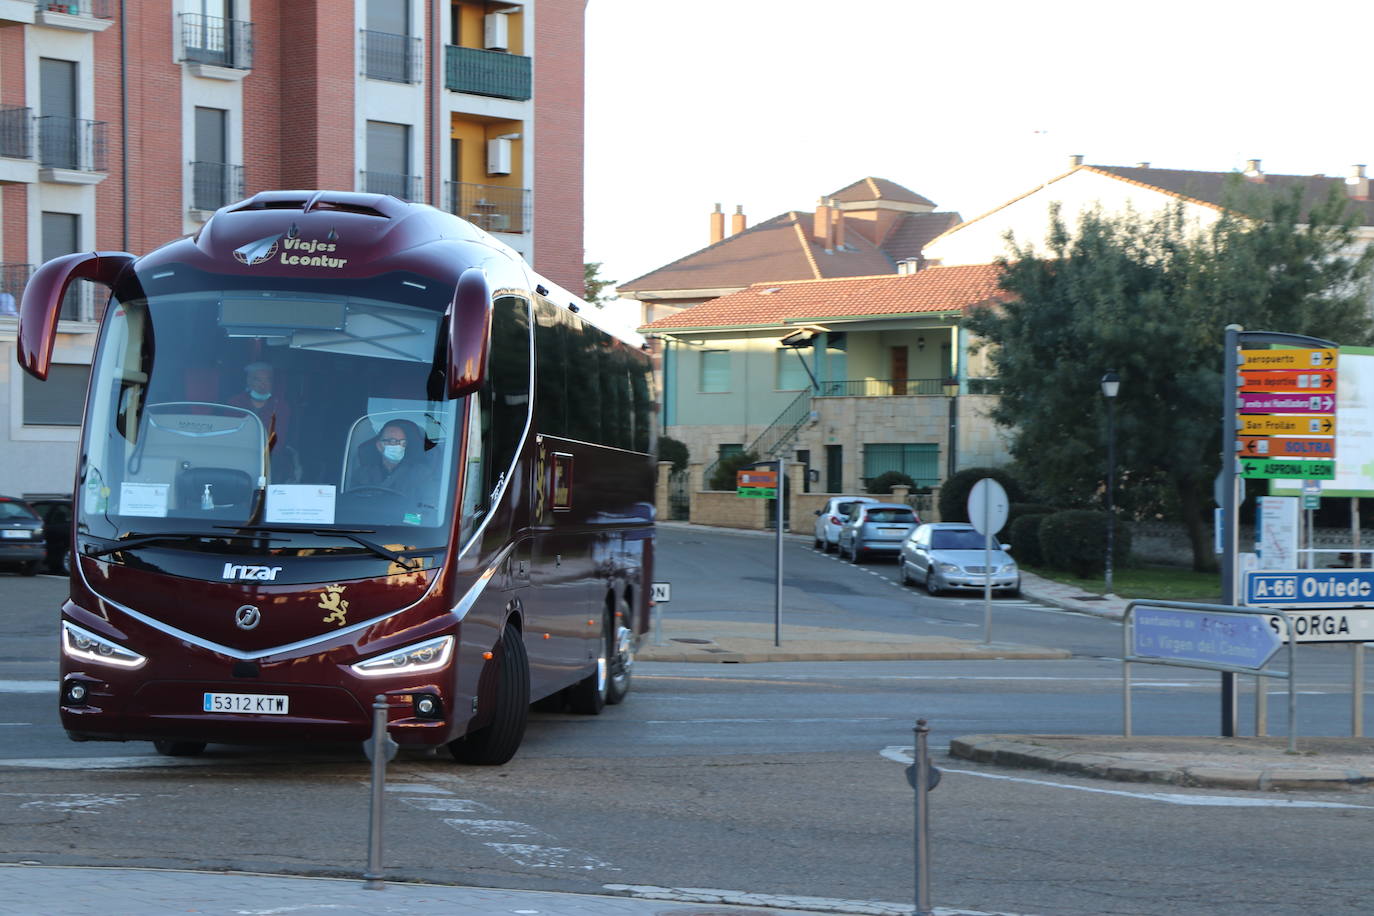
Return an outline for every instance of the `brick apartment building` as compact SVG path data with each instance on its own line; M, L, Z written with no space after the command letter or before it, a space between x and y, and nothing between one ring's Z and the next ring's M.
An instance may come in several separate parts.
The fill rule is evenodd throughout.
M81 250L122 250L140 254L194 231L219 207L268 188L326 188L389 194L435 206L471 220L519 251L544 275L571 290L582 291L584 0L288 0L69 0L0 0L0 493L66 492L71 486L86 380L102 305L101 291L77 289L64 305L50 379L38 385L14 361L15 307L34 267L53 257Z

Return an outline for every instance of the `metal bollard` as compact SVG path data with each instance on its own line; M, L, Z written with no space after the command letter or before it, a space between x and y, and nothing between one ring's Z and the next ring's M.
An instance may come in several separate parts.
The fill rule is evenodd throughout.
M926 719L918 719L915 728L915 762L908 770L908 780L915 790L915 833L916 839L915 876L916 901L913 916L933 916L930 901L930 880L929 815L928 792L938 784L940 777L939 770L930 766L927 744L929 730Z
M385 890L382 872L382 855L383 839L382 835L386 763L389 758L388 742L391 746L390 754L394 754L394 742L389 742L387 731L387 703L384 695L376 695L372 704L373 716L373 730L371 738L363 745L371 761L371 809L370 813L368 867L363 876L365 880L364 889Z

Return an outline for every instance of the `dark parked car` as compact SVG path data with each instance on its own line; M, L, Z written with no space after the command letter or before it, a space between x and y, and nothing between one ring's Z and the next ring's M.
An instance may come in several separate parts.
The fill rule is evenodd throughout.
M22 575L34 575L45 560L45 544L42 518L24 501L15 497L0 496L0 565L16 568Z
M838 534L838 553L857 564L867 557L878 555L896 557L906 536L921 522L915 512L905 504L873 503L855 505L850 511Z
M59 496L55 497L33 497L25 500L45 522L43 531L46 542L46 564L50 572L58 574L66 574L70 572L70 550L72 535L73 506L71 497Z

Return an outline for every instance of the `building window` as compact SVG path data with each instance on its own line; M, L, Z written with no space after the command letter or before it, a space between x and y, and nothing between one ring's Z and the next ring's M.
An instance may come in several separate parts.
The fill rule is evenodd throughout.
M730 391L730 352L726 350L702 350L701 355L701 367L699 385L699 392L704 393L721 393Z
M418 82L420 58L419 39L410 35L410 4L404 0L370 0L367 4L366 28L363 32L364 73L368 78L405 83Z
M800 356L800 352L789 348L780 348L775 351L775 389L788 391L805 389L811 386L810 378Z
M404 200L414 200L418 197L415 178L409 173L410 153L410 125L373 121L367 121L367 145L364 190L369 193L389 194Z
M41 58L39 62L40 114L38 121L38 139L40 163L45 168L68 169L81 169L81 124L78 118L77 95L78 79L77 62L57 59Z
M44 262L65 255L80 251L80 216L75 214L43 211L41 215L42 255ZM83 302L86 297L87 282L76 282L69 285L64 296L59 316L61 320L76 321L85 320Z
M744 453L744 447L742 443L726 443L717 446L717 460L722 461L727 458Z
M935 486L940 482L939 445L931 443L870 443L863 446L864 480L870 480L888 471L898 471L912 478L917 486Z
M216 210L237 199L241 192L241 168L228 164L227 122L228 112L222 109L203 107L195 107L194 141L195 159L192 164L192 208L200 210Z
M23 377L23 425L28 426L55 426L80 427L90 367L83 364L64 364L52 363L47 380L41 382L25 373Z

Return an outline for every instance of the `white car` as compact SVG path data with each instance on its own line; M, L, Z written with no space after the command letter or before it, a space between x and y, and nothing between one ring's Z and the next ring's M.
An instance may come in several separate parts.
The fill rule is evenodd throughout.
M815 548L828 553L837 548L839 531L851 509L858 504L874 504L881 501L875 498L862 496L835 496L828 499L824 507L816 511L815 535Z

